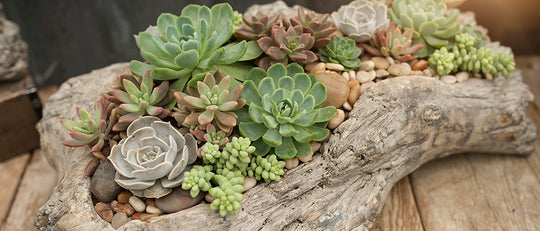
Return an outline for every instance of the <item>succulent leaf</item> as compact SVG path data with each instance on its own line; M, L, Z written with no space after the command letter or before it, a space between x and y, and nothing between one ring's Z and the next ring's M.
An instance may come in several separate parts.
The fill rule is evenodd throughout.
M355 41L349 38L336 36L325 48L319 49L321 53L320 59L324 62L329 62L341 64L348 69L356 68L360 66L361 64L359 57L361 53L361 49L357 47Z
M371 54L376 56L380 56L391 57L397 60L404 62L412 60L419 57L413 54L417 52L425 46L419 43L414 43L412 39L413 35L413 28L410 28L402 32L402 26L400 25L396 26L394 22L391 22L388 28L384 31L379 29L376 35L373 35L370 41L370 45L364 44L360 45L367 50Z
M383 2L366 0L355 0L347 5L343 5L335 12L331 14L333 20L340 32L360 43L368 41L375 32L379 29L385 28L388 24L387 11L387 7Z
M280 181L281 177L284 173L285 161L278 160L276 155L272 154L265 157L257 156L253 157L250 163L250 167L246 170L249 177L254 177L258 180L263 180L268 183L272 181Z

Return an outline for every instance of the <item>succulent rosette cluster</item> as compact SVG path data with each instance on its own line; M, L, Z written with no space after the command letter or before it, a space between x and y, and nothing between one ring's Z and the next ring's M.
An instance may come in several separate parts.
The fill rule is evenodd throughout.
M362 47L366 49L370 53L376 56L392 57L397 60L405 62L418 58L419 57L413 54L417 52L425 45L418 43L413 43L412 39L414 30L410 28L404 31L402 31L401 25L397 25L392 21L389 26L386 30L386 32L380 29L378 30L376 35L373 36L370 42L370 45L366 44L362 44Z
M355 0L347 5L342 6L335 12L331 14L331 15L336 26L342 33L360 43L369 41L372 35L379 29L383 29L387 27L389 21L387 17L387 7L383 2L366 0Z

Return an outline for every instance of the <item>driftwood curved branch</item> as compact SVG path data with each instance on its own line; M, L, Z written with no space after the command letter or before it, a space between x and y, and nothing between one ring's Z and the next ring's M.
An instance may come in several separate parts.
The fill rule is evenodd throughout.
M149 222L131 221L119 230L165 230L169 229L202 230L365 230L370 228L383 205L387 195L395 183L427 161L453 154L473 152L526 155L533 151L537 130L524 112L534 97L527 86L522 83L520 72L516 71L507 78L499 78L494 81L471 79L464 83L449 85L431 77L409 76L393 78L378 82L361 95L346 121L337 128L312 161L287 172L280 182L258 185L246 193L242 205L243 209L233 216L221 217L205 205L199 205L187 210L154 218ZM74 109L64 105L89 105L95 101L103 83L111 80L126 64L117 64L68 81L49 101L46 107L44 119L37 125L42 137L42 149L52 166L58 170L61 178L50 199L38 212L36 226L41 229L78 230L112 230L111 226L100 218L94 211L89 190L89 178L83 176L83 170L89 158L89 150L84 148L73 149L64 147L59 143L67 136L57 119L64 118L75 118Z

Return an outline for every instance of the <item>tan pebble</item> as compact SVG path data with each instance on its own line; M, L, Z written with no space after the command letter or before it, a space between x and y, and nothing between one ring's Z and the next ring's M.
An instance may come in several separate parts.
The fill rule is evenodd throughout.
M324 63L318 63L318 64L314 66L314 68L308 73L313 73L324 72L326 69L326 64Z
M389 72L387 70L381 69L379 69L374 72L376 72L376 76L377 78L381 78L389 75Z
M158 208L154 206L150 206L150 205L146 207L146 212L150 214L161 214L164 212Z
M148 206L155 206L155 200L150 198L148 198L145 200L145 204Z
M345 115L344 111L340 109L337 109L337 113L335 117L332 118L329 122L327 126L330 129L334 129L336 128L344 121Z
M370 61L372 57L372 56L368 54L364 54L363 56L362 54L361 61L362 62Z
M89 162L85 168L84 173L85 176L90 177L92 176L99 165L100 164L100 160L97 158L92 158Z
M348 72L343 72L342 75L347 81L350 79L349 74Z
M332 63L326 63L326 69L337 71L342 71L344 70L344 66L340 64Z
M150 219L159 215L160 214L141 214L139 217L140 220L145 222L150 220Z
M358 71L356 75L356 79L361 83L365 82L370 81L371 77L369 72L363 71Z
M349 81L350 93L349 92L348 102L351 104L349 105L354 105L358 99L360 95L360 85L359 81L355 80L351 80Z
M361 94L374 84L376 83L372 81L369 82L363 83L361 86L360 90Z
M467 81L469 77L469 73L467 72L461 72L457 73L455 77L456 77L457 82L461 83Z
M113 207L118 204L118 201L114 200L110 202L110 207ZM114 208L113 209L114 211Z
M102 202L98 202L95 206L95 210L98 215L108 222L112 222L112 217L113 219L114 214L113 210L106 204Z
M365 71L370 71L374 69L375 67L375 63L373 61L369 60L367 61L365 61L361 63L360 70Z
M145 203L139 198L135 196L131 196L129 200L129 204L136 210L134 211L141 212L145 211L146 207Z
M285 161L286 164L285 167L290 170L291 169L292 169L298 166L299 162L297 157L294 158L286 160Z
M244 192L247 191L252 188L257 184L257 182L256 178L252 177L246 177L244 180Z
M410 75L419 76L423 76L424 74L422 71L418 70L413 70L408 74Z
M121 213L119 212L124 213L128 216L130 216L135 213L135 211L133 207L129 204L116 203L115 205L111 204L111 206L114 212Z
M387 69L389 67L390 63L385 58L381 57L374 57L370 60L374 62L374 67L377 69Z
M387 70L389 73L395 76L400 76L409 75L409 74L411 71L411 67L406 63L403 63L399 64L394 64L389 66Z
M124 225L125 224L129 221L128 215L124 213L120 212L114 215L111 222L111 226L115 229L117 229Z
M123 191L119 194L118 194L117 198L118 202L125 204L129 203L129 198L134 195L129 191Z
M389 63L391 65L396 63L394 59L390 57L386 57L386 59Z
M435 69L431 68L432 67L427 67L427 68L423 70L424 75L427 76L434 76L436 72Z
M145 213L136 212L138 213L135 213L130 217L134 220L139 220L141 215Z
M304 68L306 72L311 72L315 67L315 66L319 64L321 62L315 62L307 64L304 67Z
M486 73L488 74L485 74L486 79L489 80L493 80L494 78L494 76L490 73Z
M451 84L455 84L456 82L457 81L455 76L449 75L444 75L440 77L440 80L446 83Z
M311 144L312 150L312 152L316 152L319 151L320 147L321 147L321 143L319 142L314 142Z
M198 204L207 204L207 202L203 200Z
M309 155L302 157L297 158L302 162L304 163L307 162L311 161L313 157L314 152L312 148L312 150Z
M350 70L348 71L349 75L350 80L351 79L355 79L356 81L356 72L354 70Z
M376 77L376 71L374 70L372 70L368 72L370 76L370 81L374 80Z
M326 102L324 106L334 106L339 109L348 98L349 92L348 81L343 78L340 74L334 73L330 73L322 72L320 73L316 73L314 74L318 81L322 83L326 86L327 92L327 98Z
M472 77L477 78L482 78L482 75L479 73L472 73Z
M409 63L412 68L417 62L418 64L419 60L419 59L414 59L409 62Z
M209 193L208 192L205 196L204 200L205 198L205 202L206 201L209 203L211 203L216 199Z
M343 104L343 108L348 111L351 111L352 110L352 106L351 105L348 101Z
M100 160L104 160L106 158L103 154L102 152L92 152L93 155Z
M412 70L423 70L428 67L428 63L427 61L422 59L423 60L420 60L414 64L412 66Z

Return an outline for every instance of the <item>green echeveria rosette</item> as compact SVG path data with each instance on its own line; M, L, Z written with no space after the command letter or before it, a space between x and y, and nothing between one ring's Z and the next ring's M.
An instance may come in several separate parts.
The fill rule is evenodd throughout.
M219 186L214 187L209 190L210 195L216 199L210 204L210 209L215 210L219 210L221 216L223 217L229 214L234 214L241 209L240 203L244 198L242 193L244 190L243 183L244 185L244 176L238 171L228 171L224 170L222 174L215 175L213 179Z
M293 63L286 67L282 64L276 64L270 67L267 72L259 68L254 68L250 73L247 80L244 84L244 89L242 97L246 99L249 107L249 113L239 113L245 118L239 118L239 130L242 135L251 139L256 148L255 155L265 156L273 148L276 155L283 159L307 156L311 151L310 141L323 141L329 134L329 130L325 128L328 121L336 115L337 111L335 107L322 107L326 100L327 95L325 86L316 80L315 76L306 74L300 65Z
M283 166L284 168L286 164L284 161L278 161L276 155L268 155L265 157L257 156L252 158L251 164L247 171L248 176L254 177L258 180L264 179L268 183L273 180L276 181L280 181L281 177L279 177L284 174Z
M86 145L92 145L91 152L98 152L103 148L105 141L110 130L107 123L107 111L105 99L101 98L94 106L95 111L95 115L93 116L82 108L77 107L77 113L80 120L75 121L61 119L60 121L64 127L70 131L69 134L71 138L61 142L65 145L71 147L78 147Z
M182 189L186 190L190 190L190 195L194 198L202 191L209 191L212 186L210 182L213 178L215 174L211 171L214 169L210 165L202 166L197 165L192 168L190 172L184 172L184 179L182 183Z
M447 6L443 0L394 0L391 7L388 11L389 18L398 25L402 25L404 29L414 28L413 39L414 43L420 43L425 46L414 54L421 58L426 57L432 54L436 49L451 45L452 39L460 30L459 24L457 22L458 14L457 10L452 10L447 13Z
M322 53L321 54L320 60L324 62L329 62L341 64L348 69L358 68L361 64L359 57L361 53L361 49L356 46L356 42L350 38L337 36L324 48L318 50Z

